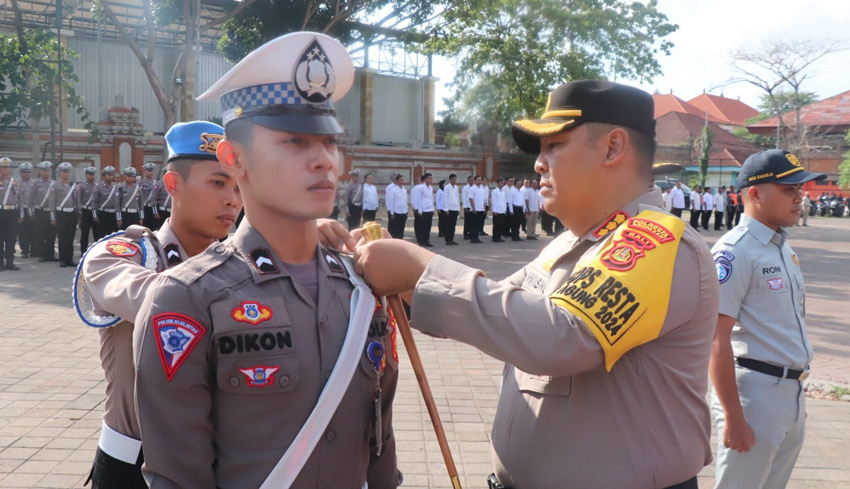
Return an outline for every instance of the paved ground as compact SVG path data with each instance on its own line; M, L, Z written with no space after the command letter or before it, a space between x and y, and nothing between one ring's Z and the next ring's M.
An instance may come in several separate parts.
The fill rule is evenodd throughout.
M0 487L35 488L80 488L89 469L99 434L104 387L98 359L96 331L80 325L69 304L72 270L20 259L22 271L0 273L0 473ZM418 335L417 340L465 488L481 488L490 469L489 435L499 389L502 364L465 345ZM850 271L850 220L815 219L809 228L795 228L792 243L803 264L808 287L808 329L817 355L813 366L813 378L850 385L850 297L847 276ZM809 399L808 434L790 488L850 488L850 403ZM400 463L407 488L439 488L450 487L428 416L407 360L402 358L402 374L394 412ZM531 259L548 242L545 238L537 242L472 245L445 248L435 238L436 251L485 270L491 278L503 278ZM703 488L713 485L713 465L701 472L700 483ZM712 243L722 233L709 231L705 238Z

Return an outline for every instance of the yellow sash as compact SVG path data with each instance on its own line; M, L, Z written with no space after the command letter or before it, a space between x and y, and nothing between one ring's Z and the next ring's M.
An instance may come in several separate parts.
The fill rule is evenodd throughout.
M582 320L602 347L605 357L606 368L609 372L617 360L630 350L657 338L664 322L668 309L674 266L680 240L686 224L678 217L654 211L644 211L617 228L609 240L595 256L584 258L576 265L570 277L550 298L556 305L564 308Z

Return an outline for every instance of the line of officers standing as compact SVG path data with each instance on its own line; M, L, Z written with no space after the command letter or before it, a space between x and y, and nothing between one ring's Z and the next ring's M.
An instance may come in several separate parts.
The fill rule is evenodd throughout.
M59 262L60 267L76 266L73 260L74 248L73 242L78 225L80 229L80 246L81 254L93 243L103 237L134 224L142 224L151 229L158 229L171 212L171 198L161 181L154 179L155 164L151 163L143 164L142 179L134 167L123 169L123 182L116 182L116 168L109 166L102 168L100 182L95 181L97 167L84 168L85 180L81 182L73 181L71 177L73 166L65 161L56 166L58 179L52 179L53 163L44 161L36 165L39 177L32 179L33 165L26 161L18 166L19 178L12 177L12 160L4 156L0 162L0 271L20 269L15 264L15 244L17 240L21 258L38 257L40 262ZM55 257L57 237L59 257ZM90 233L94 239L89 241Z
M440 180L435 196L433 189L433 177L431 173L421 174L419 184L411 188L409 198L414 214L414 230L416 242L422 247L431 247L430 235L436 210L438 222L438 237L445 239L447 245L458 245L454 240L456 227L461 207L464 211L463 238L473 243L482 243L479 237L489 235L483 230L487 213L493 212L493 242L501 242L503 237L509 237L514 241L521 241L519 230L523 230L529 240L536 240L537 217L539 213L544 231L551 237L563 226L542 209L539 186L537 181L510 178L497 180L494 188L490 188L485 177L480 176L468 176L467 185L460 189L457 185L457 175L450 174L448 180ZM351 183L340 187L337 203L330 217L337 220L340 208L346 209L346 219L349 230L360 228L361 221L374 221L379 205L378 192L373 182L373 174L366 174L364 183L360 183L358 169L350 171ZM395 173L385 191L389 233L395 238L402 240L409 210L408 195L403 176Z

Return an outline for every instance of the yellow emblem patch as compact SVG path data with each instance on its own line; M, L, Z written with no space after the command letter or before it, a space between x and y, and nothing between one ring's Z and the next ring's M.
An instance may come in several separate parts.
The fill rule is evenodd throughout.
M549 298L554 304L562 307L581 319L602 347L605 357L606 368L609 372L618 359L632 349L657 338L667 314L675 260L678 252L678 245L685 228L684 222L679 218L655 211L644 211L614 232L610 241L603 246L596 255L579 261L569 279Z
M786 157L790 163L796 167L800 167L801 165L800 161L799 160L794 154L788 153Z
M202 142L199 146L199 151L206 152L215 155L217 150L218 145L220 141L224 139L224 135L216 134L202 133L200 137Z

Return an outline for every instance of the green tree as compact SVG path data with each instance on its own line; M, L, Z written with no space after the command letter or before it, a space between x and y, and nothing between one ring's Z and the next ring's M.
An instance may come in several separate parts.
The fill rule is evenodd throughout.
M444 13L441 24L428 33L433 37L426 48L430 51L459 59L455 82L456 90L454 97L462 118L479 120L506 134L516 118L537 116L545 104L547 95L552 88L566 81L590 78L633 79L649 81L661 72L657 57L669 53L673 43L663 39L679 27L667 22L667 17L659 11L655 0L646 3L615 0L505 0L498 2L472 0L463 6Z
M760 102L757 108L760 113L754 120L761 120L777 116L797 109L818 101L818 95L813 92L807 92L803 91L798 94L788 91L781 91L774 94L774 101L766 94L762 94L760 98Z
M74 85L78 80L70 61L79 56L67 47L61 46L61 63L59 53L60 45L53 32L40 29L25 29L21 27L15 35L0 35L0 128L7 130L12 129L21 132L27 129L37 129L40 122L46 118L55 126L59 121L60 100L65 108L76 111L84 122L87 129L93 133L95 127L85 107L83 98L76 93ZM33 130L33 160L38 159L39 150L37 130Z
M705 187L705 183L709 166L710 156L710 152L712 145L712 140L713 134L707 124L702 131L700 137L697 141L697 145L700 155L698 159L699 167L699 179L701 187Z
M845 158L839 167L839 180L838 184L841 188L846 190L850 190L850 150L843 155ZM850 144L850 131L849 129L845 137L845 142Z

